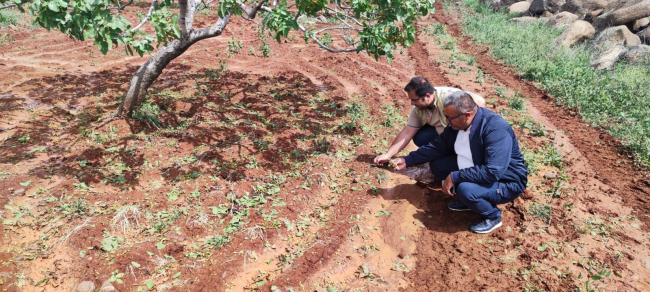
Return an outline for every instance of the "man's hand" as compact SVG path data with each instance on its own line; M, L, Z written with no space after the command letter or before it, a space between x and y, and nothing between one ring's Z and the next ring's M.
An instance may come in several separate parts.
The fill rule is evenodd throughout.
M452 180L451 175L447 175L449 176L444 180L442 188L443 193L449 196L455 196L455 194L451 193L451 188L454 187L454 184Z
M375 166L376 165L381 165L387 162L393 157L387 154L381 154L383 155L376 156L374 159Z
M401 170L405 168L406 166L405 159L401 157L391 160L390 164L393 169L397 170Z

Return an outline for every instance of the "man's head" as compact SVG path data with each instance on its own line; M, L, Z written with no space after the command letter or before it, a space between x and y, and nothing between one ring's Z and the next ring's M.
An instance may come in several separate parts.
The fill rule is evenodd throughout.
M466 130L470 127L478 109L478 105L474 101L470 94L464 91L457 91L450 94L445 98L444 105L444 113L448 123L449 123L454 130Z
M433 94L435 92L435 88L431 85L427 79L423 77L413 77L410 81L405 87L404 90L410 100L411 104L421 109L428 107L432 104L435 98Z

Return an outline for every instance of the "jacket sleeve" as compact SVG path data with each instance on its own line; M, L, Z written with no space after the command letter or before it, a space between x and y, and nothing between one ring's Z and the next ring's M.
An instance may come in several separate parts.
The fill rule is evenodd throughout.
M406 156L404 158L407 166L419 165L431 161L436 160L442 157L453 154L454 152L453 146L455 142L457 131L454 130L448 125L438 138L428 144L418 148L416 151L411 152Z
M485 183L493 183L499 181L503 176L507 170L511 159L513 143L513 138L509 133L507 124L504 120L505 125L498 123L486 131L481 138L483 142L485 161L484 165L477 165L451 173L453 183L458 184L462 182Z

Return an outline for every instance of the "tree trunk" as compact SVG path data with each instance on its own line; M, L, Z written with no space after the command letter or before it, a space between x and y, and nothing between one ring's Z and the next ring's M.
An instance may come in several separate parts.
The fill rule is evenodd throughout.
M138 69L131 78L128 90L121 104L117 109L116 116L123 117L130 116L134 109L143 102L149 87L159 76L167 65L173 60L184 53L192 44L187 41L185 45L181 40L174 40L160 50L149 60Z
M115 116L120 117L127 117L131 115L135 108L142 104L146 95L149 87L160 75L165 67L173 60L184 53L193 44L203 39L214 37L221 35L229 20L230 14L222 19L219 19L215 24L209 27L195 31L191 30L181 36L181 38L172 41L161 49L149 60L140 67L134 74L130 80L129 88L122 102L116 111Z

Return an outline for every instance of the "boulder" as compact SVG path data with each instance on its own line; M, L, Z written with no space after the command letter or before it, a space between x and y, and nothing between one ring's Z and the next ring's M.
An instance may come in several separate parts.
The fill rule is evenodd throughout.
M582 20L578 20L569 26L559 37L555 39L555 43L563 46L568 48L580 41L593 38L595 34L595 29L587 22Z
M650 45L650 27L647 28L641 31L636 34L640 39L642 43Z
M541 17L548 18L553 17L553 13L549 12L550 11L546 11L542 13Z
M538 18L529 16L525 16L521 17L518 17L509 19L510 22L523 23L528 23L533 22L538 20Z
M79 284L77 287L76 292L93 292L95 288L95 284L91 281L84 281L80 283Z
M593 11L597 10L602 9L607 6L610 2L614 2L616 0L566 0L566 4L562 5L561 10L575 14L581 17Z
M630 47L625 55L625 59L629 61L631 63L641 63L650 62L650 46L646 45L638 45L636 46Z
M576 15L572 13L568 12L564 11L566 12L561 12L551 17L547 23L547 25L552 26L559 27L566 26L570 25L579 19L580 18Z
M612 27L604 30L597 35L592 44L596 51L601 51L608 50L613 47L620 44L621 45L629 47L641 44L640 37L632 33L624 24L620 26Z
M627 6L622 7L611 11L605 9L605 13L599 16L594 19L593 24L594 28L598 31L604 30L608 27L613 26L618 26L650 16L650 0L645 0L640 2L633 5Z
M648 18L641 18L643 19L639 19L633 22L632 27L632 31L634 32L638 32L650 26L650 19Z
M544 11L548 11L554 13L560 11L561 6L565 4L565 0L533 0L530 6L529 11L534 14L537 15L541 15Z
M608 70L614 67L618 60L626 54L627 48L621 44L617 44L617 45L597 56L591 64L592 67L597 70Z
M118 292L118 291L112 284L109 280L105 280L99 290L99 292Z
M530 5L531 5L530 2L525 1L521 1L513 4L508 7L508 13L514 13L512 14L522 15L528 13Z

